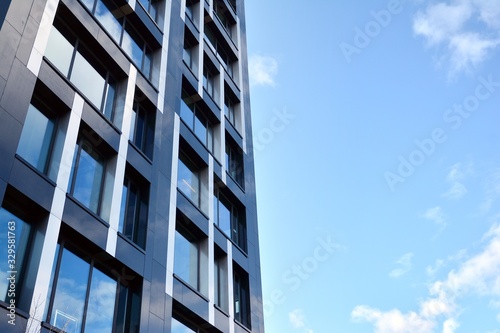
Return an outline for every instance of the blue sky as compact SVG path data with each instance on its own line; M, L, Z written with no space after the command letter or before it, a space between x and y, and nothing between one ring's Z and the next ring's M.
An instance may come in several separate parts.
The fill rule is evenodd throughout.
M355 0L276 1L246 0L248 49L250 61L252 112L255 150L266 332L328 333L332 332L353 333L500 333L500 41L500 2L496 0L387 0L367 1Z

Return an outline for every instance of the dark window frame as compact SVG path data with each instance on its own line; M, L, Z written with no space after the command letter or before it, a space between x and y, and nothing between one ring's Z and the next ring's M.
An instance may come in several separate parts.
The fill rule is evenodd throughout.
M226 136L225 159L226 172L243 190L245 187L244 164L244 155L242 149L228 140L228 136Z
M139 183L130 172L125 174L123 188L127 187L126 196L122 196L122 204L124 199L125 201L123 207L126 211L120 211L120 220L123 230L118 230L122 235L143 249L145 249L146 245L148 223L149 205L149 186L145 184L145 181ZM130 202L133 198L131 192L134 192L135 199L133 205L133 212L129 212L130 206ZM133 214L132 217L128 214Z
M140 323L140 314L141 302L139 302L139 311L132 311L130 307L130 298L137 294L142 299L142 282L134 281L136 277L131 275L132 273L123 269L120 271L110 267L100 260L100 255L92 255L81 249L63 238L58 242L51 279L51 283L48 296L48 305L46 315L46 323L52 328L56 327L51 324L52 318L52 313L61 271L61 265L63 252L67 251L71 253L76 257L89 265L89 273L87 277L87 282L82 320L81 332L86 332L85 327L90 295L93 271L97 270L112 280L116 282L115 302L113 312L112 331L115 333L120 333L139 332L129 329L132 321Z
M141 37L141 35L131 21L124 13L123 16L119 17L114 16L116 20L120 23L121 27L119 40L115 39L110 32L108 32L104 24L101 23L99 19L95 14L98 1L99 1L108 9L110 13L117 12L121 12L120 8L111 0L92 0L93 2L92 8L87 7L83 2L83 6L87 8L95 19L101 24L110 37L112 39L116 42L131 61L148 80L152 80L153 76L153 49L145 39ZM130 37L142 51L140 64L136 63L131 55L127 52L123 46L125 33L127 33ZM140 1L138 1L148 14L150 14L149 12ZM147 66L147 61L145 60L149 57L149 66ZM109 6L114 6L115 7L112 11ZM151 3L151 0L145 0L150 3Z
M116 108L118 81L114 75L104 66L96 55L89 48L66 23L56 17L52 29L56 29L66 40L73 48L71 58L67 75L61 72L57 65L52 63L51 59L46 57L47 60L77 89L86 100L108 119L112 122L116 112ZM80 54L88 63L104 80L104 87L102 92L100 105L95 105L86 94L83 93L78 85L72 81L73 70L77 54ZM114 89L113 100L109 106L110 109L108 113L108 96L110 89L110 87Z
M185 100L189 98L181 98L181 107L180 118L183 123L188 127L198 140L212 153L214 150L214 134L213 125L197 102L189 103ZM206 136L203 140L197 133L197 120L202 124L206 132ZM183 115L182 109L185 107L190 110L193 114L192 119L187 119Z
M107 167L107 160L106 155L101 152L92 142L92 139L80 131L77 141L76 146L75 154L72 166L72 169L69 182L68 194L96 215L100 216L102 212L102 208L104 191L104 186L106 177ZM103 168L99 186L99 192L98 196L97 207L95 211L84 203L79 200L74 194L75 187L81 160L81 152L84 144L88 145L92 151L98 155L103 160L102 166Z
M39 166L33 164L25 158L24 158L22 153L19 153L19 156L25 161L31 165L43 174L49 177L50 167L54 161L54 146L58 130L60 120L60 116L55 112L44 102L39 97L34 95L31 101L29 106L32 107L43 115L50 121L52 121L53 126L51 135L50 136L50 142L48 143L47 150L43 167L39 168ZM26 123L25 121L17 150L19 151L19 149L22 143L23 134L25 130L30 130L25 127ZM27 112L26 120L30 112L30 108L29 108Z
M214 207L214 224L233 242L242 250L245 252L247 251L247 235L246 228L245 209L240 205L235 204L228 196L224 194L222 190L216 186L214 190L214 205L217 207ZM220 220L220 216L219 214L220 210L219 205L223 205L229 210L230 214L230 236L219 226ZM222 201L226 201L230 207L226 207L228 206Z
M251 314L250 295L249 277L247 272L246 272L235 264L233 264L233 276L234 312L235 320L247 328L251 330Z
M132 112L136 113L133 119L132 129L130 135L130 140L134 146L138 148L149 160L153 161L156 119L156 109L149 103L147 103L136 100L133 105Z
M191 173L193 175L197 178L198 182L197 186L194 190L191 185L192 184L188 184L189 187L193 189L196 194L197 192L196 199L197 200L193 200L190 195L184 192L179 185L179 171L177 177L177 189L187 197L197 208L201 210L201 191L202 187L201 182L201 170L189 157L186 153L181 150L179 150L178 162L181 162Z

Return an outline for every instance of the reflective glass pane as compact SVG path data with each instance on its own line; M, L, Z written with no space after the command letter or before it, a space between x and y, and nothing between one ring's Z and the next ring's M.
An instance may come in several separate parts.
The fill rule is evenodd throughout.
M69 72L70 65L74 50L74 46L54 27L52 27L45 53L45 57L47 57L51 63L53 63L57 68L60 71L66 76L68 76Z
M79 0L82 1L85 6L91 11L92 11L94 6L95 0Z
M230 208L231 206L229 202L223 197L221 195L221 197L219 201L219 214L218 225L221 230L229 237L231 237L231 212Z
M228 311L228 292L227 273L226 262L223 257L215 260L215 265L214 269L215 275L215 287L216 303L219 307L225 311Z
M149 13L153 19L154 20L156 21L157 19L157 15L159 3L159 1L155 0L150 0L150 2Z
M192 171L179 159L178 174L178 188L189 198L197 205L199 205L199 190L200 186L198 177L197 173Z
M98 0L96 8L94 15L98 20L104 27L109 34L114 38L117 43L120 43L121 34L122 30L122 24L112 13L102 2L101 0Z
M104 108L103 112L106 117L111 120L113 115L114 106L114 102L116 95L116 85L114 81L110 78L109 77L109 81L107 85L107 90L105 96Z
M153 154L154 146L154 132L155 120L154 118L155 114L154 113L150 113L147 118L146 125L145 142L143 145L143 152L150 158L152 158Z
M123 34L122 47L127 54L132 60L137 67L141 69L142 65L143 51L142 46L138 45L138 44L134 38L136 35L135 31L130 29L126 29Z
M184 101L185 100L181 100L181 104L180 115L181 119L185 122L188 127L192 129L194 128L194 114L192 110Z
M147 226L148 205L148 201L145 200L144 195L143 193L140 202L140 204L138 218L136 229L135 242L140 246L144 248L146 242Z
M30 225L3 208L0 208L0 255L2 259L0 262L0 300L6 302L12 298L13 294L8 292L9 288L10 280L7 279L11 276L6 272L13 271L17 271L15 285L18 286L18 281L23 271L24 257L23 253L26 253L30 232ZM15 248L12 248L12 243L15 239ZM8 261L15 259L15 263ZM9 245L11 246L10 253L9 252ZM18 256L13 257L14 253Z
M135 185L130 184L128 201L126 211L125 223L124 228L124 235L131 240L133 240L134 223L135 223L137 213L136 208L137 210L137 189Z
M128 193L128 187L126 182L123 187L121 204L120 209L120 213L118 230L119 232L124 233L124 223L126 211L126 205Z
M132 142L136 141L135 140L135 136L136 120L137 115L136 112L137 107L134 107L132 111L131 118L131 124L129 136L129 140Z
M78 52L76 53L73 69L69 80L74 83L77 88L99 109L101 108L105 84L105 80L83 56Z
M176 231L175 244L175 248L174 269L174 273L183 280L188 283L196 289L198 289L198 248L196 243L192 243L187 239L178 231Z
M103 159L95 152L89 144L84 141L82 145L75 178L74 181L73 196L92 211L97 213L98 208L104 169Z
M87 289L88 280L90 265L82 259L65 249L63 251L54 299L50 321L52 325L67 332L80 332L82 324L84 307Z
M145 124L145 111L142 109L140 107L136 113L137 117L136 122L136 131L134 141L134 143L137 147L142 148L144 134Z
M172 318L171 328L171 332L174 333L191 333L195 332L195 331L189 328L178 321L176 319Z
M92 281L91 281L88 305L85 322L85 332L112 332L115 303L116 298L117 282L100 271L94 268L92 272Z
M17 153L41 172L45 172L49 156L50 148L55 126L54 121L46 116L31 104L28 109L27 115L21 136Z
M195 121L194 130L196 135L201 141L204 145L207 145L207 136L206 119L202 119L197 115L196 114Z
M147 52L144 57L144 62L142 70L145 76L149 79L151 79L151 71L153 55L152 52Z

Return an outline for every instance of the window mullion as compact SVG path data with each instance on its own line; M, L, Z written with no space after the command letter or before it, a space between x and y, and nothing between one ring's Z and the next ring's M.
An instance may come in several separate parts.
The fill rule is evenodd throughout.
M104 188L107 170L107 162L106 164L103 160L103 173L100 182L99 193L98 197L98 201L97 214L100 215L102 206L102 201Z
M78 48L80 43L78 39L76 39L75 45L74 45L72 57L70 63L70 65L68 71L68 75L67 79L71 81L72 71L74 64L76 56L77 51L78 53Z
M74 168L72 176L71 183L70 191L71 195L73 195L75 184L75 180L77 176L80 162L80 160L82 145L81 143L82 139L79 139L77 145L76 157L75 158L73 168Z
M63 240L59 246L59 251L57 255L56 263L56 267L54 273L53 283L50 297L48 311L47 310L48 317L48 321L51 322L52 318L51 318L53 307L54 300L57 288L59 272L60 272L60 267L62 258L62 254L64 249L64 242Z
M53 156L53 150L57 131L58 125L59 122L57 118L54 121L53 131L47 152L47 156L43 170L43 173L48 175L49 173L49 166L51 165ZM53 119L48 118L49 122Z
M120 293L122 286L120 282L120 277L117 277L117 283L115 300L115 304L113 314L113 318L112 333L120 333L116 331L118 330L117 329L118 314L120 298Z
M90 266L87 282L87 288L85 298L83 314L82 320L81 333L85 332L86 319L88 307L89 298L91 286L92 276L94 268L94 261L92 260L91 259Z
M105 112L105 108L107 100L107 92L109 88L109 72L106 72L105 78L105 82L103 90L101 95L101 99L100 112L104 114Z

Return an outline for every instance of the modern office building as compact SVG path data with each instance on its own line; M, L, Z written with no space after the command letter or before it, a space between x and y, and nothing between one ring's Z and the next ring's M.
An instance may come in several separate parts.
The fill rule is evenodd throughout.
M247 62L244 0L3 0L0 7L0 332L66 332L70 333L201 332L264 332Z

